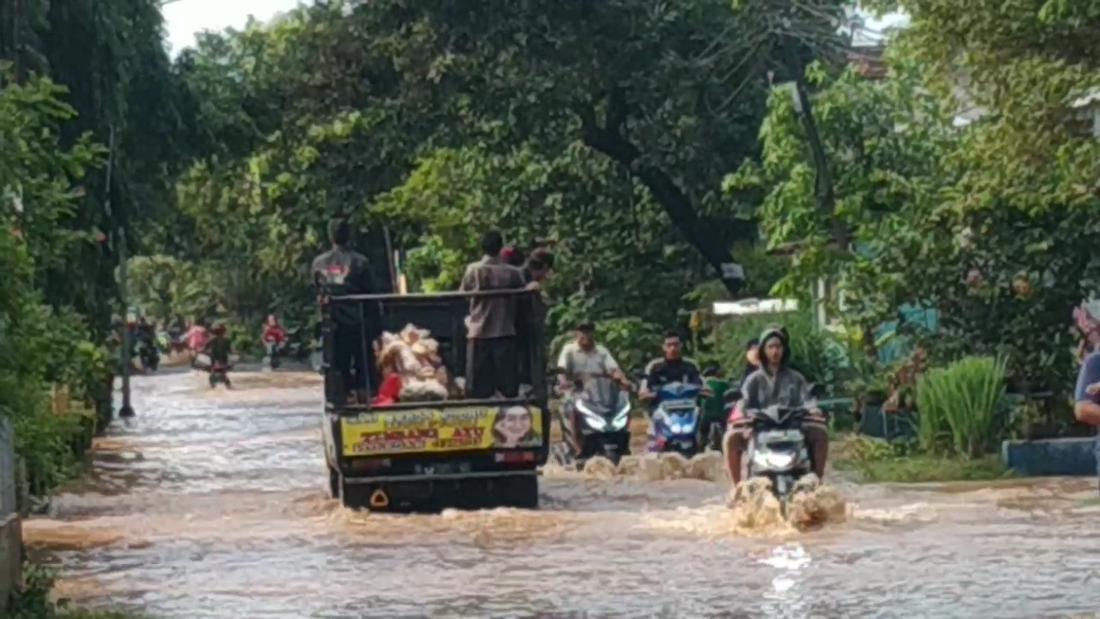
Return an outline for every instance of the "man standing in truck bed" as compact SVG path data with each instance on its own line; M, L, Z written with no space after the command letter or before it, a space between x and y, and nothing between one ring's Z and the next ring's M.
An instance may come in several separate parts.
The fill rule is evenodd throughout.
M377 383L373 346L378 326L377 303L367 303L363 309L366 326L362 321L357 304L329 305L329 298L335 296L377 293L378 289L371 276L366 257L348 248L351 238L351 227L345 218L335 218L329 222L328 231L333 248L314 259L312 266L313 279L325 317L323 331L330 342L324 349L333 356L326 361L340 376L340 386L327 396L330 401L348 400L351 395L360 403L368 401L370 391Z
M517 343L517 300L515 296L476 297L470 297L470 311L467 324L466 390L468 397L475 399L492 398L497 391L506 398L517 398L519 385ZM524 288L525 282L521 270L507 264L499 257L504 243L499 231L490 231L483 236L481 245L484 253L483 259L468 265L460 287L461 292L482 292L500 290L519 290Z

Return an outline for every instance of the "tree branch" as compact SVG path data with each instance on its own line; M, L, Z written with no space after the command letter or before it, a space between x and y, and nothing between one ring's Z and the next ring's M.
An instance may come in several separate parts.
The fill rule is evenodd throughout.
M668 173L656 166L647 165L642 162L640 149L618 131L628 115L628 107L624 98L615 99L614 90L609 104L608 119L621 123L613 127L600 127L595 120L595 112L590 108L577 110L581 123L582 141L589 147L621 164L636 178L646 186L688 243L693 246L718 273L722 274L722 265L733 262L731 253L720 232L705 225L699 217L690 199ZM741 282L722 278L723 283L733 296L739 291Z

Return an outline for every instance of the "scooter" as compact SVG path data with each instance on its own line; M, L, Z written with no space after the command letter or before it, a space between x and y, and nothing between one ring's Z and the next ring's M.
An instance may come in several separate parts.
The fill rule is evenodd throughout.
M156 372L159 366L160 354L155 345L147 341L143 340L138 347L138 355L141 361L142 367L146 372Z
M228 389L232 386L227 372L232 369L232 366L226 364L216 363L208 370L209 374L209 382L211 389L216 388L217 384L220 383L224 384Z
M652 431L649 448L650 452L678 452L689 458L697 453L700 448L699 427L701 415L699 400L702 390L701 386L679 382L670 382L660 387L656 394L656 405L651 415Z
M616 465L622 456L630 454L630 440L629 419L631 408L630 396L608 374L586 375L575 383L573 389L563 395L560 425L567 451L563 459L581 462L600 454ZM581 445L574 445L571 439L574 435L573 422L580 423Z
M196 357L193 366L196 369L206 371L209 375L209 385L213 389L220 383L224 384L227 388L231 388L231 382L228 376L228 372L233 369L232 359L230 364L217 363L213 363L208 355L200 353Z
M810 452L801 429L802 423L808 412L805 408L792 409L771 406L765 409L747 412L748 421L751 425L751 439L748 451L748 477L766 477L771 481L772 491L785 510L797 482L813 470Z
M280 357L283 347L276 342L270 341L265 341L264 344L265 350L264 365L268 368L274 370L278 368L280 364Z

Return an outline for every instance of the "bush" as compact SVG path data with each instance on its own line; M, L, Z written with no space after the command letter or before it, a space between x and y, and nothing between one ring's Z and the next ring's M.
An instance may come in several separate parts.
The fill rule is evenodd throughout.
M1000 438L998 413L1001 409L1005 394L1006 364L1004 358L980 357L967 357L951 364L946 368L934 370L920 380L917 389L917 402L919 414L918 436L922 449L932 452L943 451L949 446L960 456L974 458L990 452Z
M888 441L861 436L853 436L837 444L831 463L839 469L855 471L862 482L883 483L913 483L959 481L982 481L1002 478L1010 475L997 455L973 459L919 453L918 445L910 441Z

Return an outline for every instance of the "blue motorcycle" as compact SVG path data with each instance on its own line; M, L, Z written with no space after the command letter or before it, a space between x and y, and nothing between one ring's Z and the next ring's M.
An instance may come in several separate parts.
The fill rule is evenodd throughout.
M702 393L702 386L679 382L670 382L660 387L656 393L655 405L651 415L651 433L649 439L649 451L658 453L677 452L689 458L696 454L700 449L700 432L701 408L699 404L699 398Z

